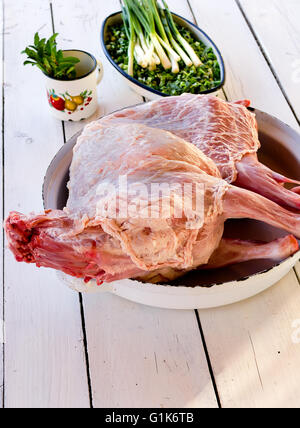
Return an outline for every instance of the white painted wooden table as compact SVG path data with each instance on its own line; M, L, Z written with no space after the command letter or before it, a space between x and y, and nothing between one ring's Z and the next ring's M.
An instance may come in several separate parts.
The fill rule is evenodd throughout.
M0 358L0 402L5 407L235 407L300 407L300 305L299 266L271 289L245 302L218 309L196 311L178 311L154 309L129 302L112 295L80 296L61 285L54 272L15 262L4 243L3 292L0 297L0 317L5 319L6 338ZM48 37L54 29L60 33L60 43L63 48L86 49L104 61L105 76L99 90L99 110L95 116L143 101L121 83L118 76L107 63L100 49L99 34L101 22L105 16L120 9L118 0L35 0L2 0L1 19L3 30L3 42L0 47L4 59L2 101L1 105L3 145L1 154L3 167L3 216L14 209L26 212L42 210L41 186L48 163L62 144L82 127L83 123L60 123L48 115L41 73L29 67L23 67L20 52L31 40L36 30ZM251 98L252 105L278 117L296 129L300 126L300 0L169 0L172 10L196 22L214 39L224 55L227 73L224 95L229 99Z

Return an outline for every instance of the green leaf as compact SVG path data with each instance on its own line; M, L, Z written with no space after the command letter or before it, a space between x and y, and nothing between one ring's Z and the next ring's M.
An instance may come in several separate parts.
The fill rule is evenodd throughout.
M34 45L29 45L29 49L30 48L34 50L37 51L37 47Z
M52 45L56 45L56 38L58 37L59 33L57 33L53 34L49 39L48 42Z
M77 58L75 57L71 57L71 56L69 57L63 57L60 62L63 63L68 63L75 64L81 61Z
M49 42L49 40L48 40L45 47L45 52L47 56L51 56L51 44Z
M56 49L55 51L52 47L51 51L51 55L50 53L51 60L57 64L59 63L59 60L58 59Z
M74 70L75 72L75 67L73 66L71 67L68 69L67 68L66 74L69 74L73 72Z
M62 61L64 57L63 58L63 53L60 49L57 53L56 57L58 62L61 62Z
M37 63L36 66L44 73L48 74L46 69L41 65Z
M37 65L37 63L32 61L28 61L28 60L24 62L23 65L32 64L33 65Z
M68 77L72 78L76 76L76 73L74 65L73 67L70 67L66 72L67 77Z
M54 74L57 69L57 67L58 67L56 62L52 61L51 57L49 60L49 62L54 72Z
M48 40L46 38L40 39L38 32L34 36L34 45L30 45L21 53L27 55L28 59L24 62L24 66L30 64L35 65L45 73L50 76L59 79L74 78L76 75L75 65L81 61L75 57L64 57L63 51L57 49L57 43L56 41L58 33L53 34Z
M37 60L38 58L38 54L33 50L29 48L27 48L21 53L25 53L29 58Z
M46 68L48 73L51 73L52 72L52 68L47 58L45 56L43 59L43 62Z
M37 46L38 46L38 45L40 41L39 35L38 32L36 32L34 38L34 45Z

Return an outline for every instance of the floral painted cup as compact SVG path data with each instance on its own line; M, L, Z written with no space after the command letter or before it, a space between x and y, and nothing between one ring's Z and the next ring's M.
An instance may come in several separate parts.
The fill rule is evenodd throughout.
M58 80L52 77L46 76L46 86L48 101L52 115L61 120L66 121L79 121L87 118L94 114L97 108L97 86L103 78L103 67L101 62L92 55L84 51L78 50L64 50L63 52L65 57L71 56L76 57L81 61L76 66L76 77L73 79Z

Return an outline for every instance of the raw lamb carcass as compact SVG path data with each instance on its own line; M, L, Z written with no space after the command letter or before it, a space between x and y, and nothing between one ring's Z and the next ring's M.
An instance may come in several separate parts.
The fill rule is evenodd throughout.
M225 219L247 217L261 220L291 232L300 238L300 216L290 212L259 195L230 185L218 176L214 163L193 145L168 132L137 124L121 124L117 127L96 122L87 126L75 146L72 164L70 169L69 198L65 211L48 211L41 215L27 216L14 212L9 215L5 226L9 244L17 260L57 269L86 281L95 278L99 284L129 277L156 282L173 279L196 267L207 264L219 246L223 233ZM275 248L275 258L285 257L298 249L297 242L291 237L268 245L268 251L259 253L268 259L270 247ZM152 185L172 185L171 197L163 192L152 192ZM129 187L123 188L119 181L126 176ZM254 251L249 243L246 249L250 257L254 257ZM244 250L240 257L243 261L247 257ZM182 215L178 216L180 209L184 208ZM240 258L235 256L234 263Z
M234 103L226 102L214 96L208 95L200 95L184 94L180 96L164 98L164 99L122 110L100 120L102 122L112 121L116 123L130 122L139 122L151 127L160 128L171 132L195 145L217 165L222 178L229 182L260 194L283 206L300 210L300 195L283 187L282 184L287 183L300 184L298 181L289 179L271 170L259 162L256 154L260 146L255 115L246 108L251 103L247 100Z

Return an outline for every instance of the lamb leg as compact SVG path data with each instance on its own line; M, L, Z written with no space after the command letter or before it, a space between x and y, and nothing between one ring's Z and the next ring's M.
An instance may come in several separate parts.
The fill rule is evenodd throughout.
M276 227L287 231L300 238L300 215L289 211L283 208L275 203L264 197L251 191L233 186L230 186L224 198L224 214L226 219L233 218L248 218L262 221Z
M285 183L300 184L300 182L298 181L287 178L280 174L273 171L258 161L256 154L248 154L243 157L242 160L236 163L236 167L238 172L237 180L235 181L235 185L256 192L277 203L288 208L292 208L300 211L300 195L293 191L287 189L282 185Z
M211 269L218 268L250 260L261 259L271 259L277 261L281 261L295 253L299 248L298 240L292 235L288 235L288 236L275 240L269 243L261 243L250 241L244 241L236 239L227 239L223 238L219 246L213 254L207 265L202 266L205 269Z
M88 227L81 231L79 226L62 211L48 211L44 214L27 216L16 212L11 212L5 223L5 228L9 246L18 262L35 263L37 267L46 267L56 269L74 277L83 278L87 282L94 277L99 285L103 283L140 275L145 272L140 270L122 250L118 242L104 232L100 226Z

